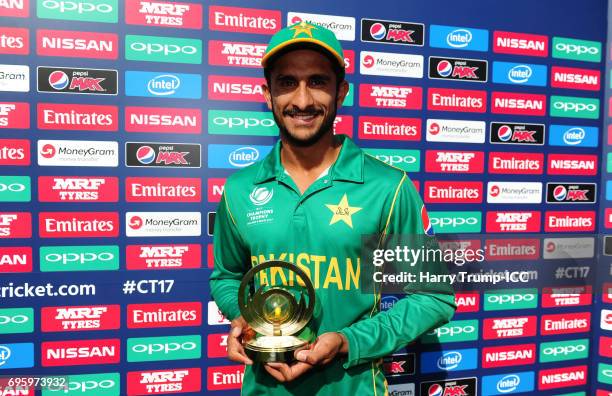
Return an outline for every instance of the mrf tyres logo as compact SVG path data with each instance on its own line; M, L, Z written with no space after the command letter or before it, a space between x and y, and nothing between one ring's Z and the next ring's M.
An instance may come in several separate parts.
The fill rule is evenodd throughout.
M419 23L380 20L366 19L361 19L361 42L370 42L390 44L418 46L423 46L424 40L424 25Z
M125 7L126 23L136 25L177 28L190 29L202 29L202 5L195 3L162 1L156 0L149 1L137 0L126 0Z
M139 395L179 393L201 392L201 368L182 368L180 369L173 369L149 371L127 372L127 393L130 395Z
M117 177L83 177L61 176L39 176L38 181L38 196L40 202L118 202L118 187L119 183Z
M535 336L537 331L537 316L519 316L517 317L512 317L492 318L484 319L483 328L483 337L485 340L494 339L502 339L511 338L530 337Z
M463 81L480 82L487 82L487 77L488 63L486 60L464 59L455 58L437 57L430 56L429 59L429 73L428 75L430 79L447 79Z
M265 53L266 45L257 43L234 42L211 40L209 43L209 50L208 54L209 64L220 66L231 66L257 68L261 68L261 59Z
M117 95L118 89L118 83L117 70L53 67L39 66L37 69L37 92L63 93L103 95Z
M126 167L170 167L193 168L201 168L200 144L164 143L150 143L126 142Z
M514 123L492 122L490 125L490 137L489 141L494 144L510 144L533 145L543 145L545 137L545 124L530 124Z
M422 109L422 88L414 86L394 86L373 84L361 84L359 88L359 105L365 107L370 107L394 109L417 110Z
M153 269L157 270L170 269L178 269L201 268L201 244L173 244L171 245L128 245L126 248L126 266L128 270L142 270Z
M120 305L98 305L96 306L75 306L43 307L41 310L41 328L43 332L87 331L88 330L115 330L120 328Z

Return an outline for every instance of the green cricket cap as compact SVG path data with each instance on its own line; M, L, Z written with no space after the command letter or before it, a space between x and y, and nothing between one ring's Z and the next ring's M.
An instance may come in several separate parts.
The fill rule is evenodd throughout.
M345 67L344 57L342 48L334 33L330 30L321 26L317 26L304 21L283 28L274 34L271 39L262 58L261 63L264 68L268 66L268 61L283 50L293 47L300 48L300 47L309 48L315 47L322 50L330 55L332 59L336 60L338 66L344 69Z

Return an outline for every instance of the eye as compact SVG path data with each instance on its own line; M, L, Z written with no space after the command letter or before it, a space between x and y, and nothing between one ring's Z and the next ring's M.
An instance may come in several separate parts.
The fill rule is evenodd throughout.
M318 77L314 77L310 79L310 85L316 87L324 86L326 84L326 80L322 78Z
M283 77L278 79L278 83L279 87L286 88L294 87L297 83L296 83L295 79L287 77Z

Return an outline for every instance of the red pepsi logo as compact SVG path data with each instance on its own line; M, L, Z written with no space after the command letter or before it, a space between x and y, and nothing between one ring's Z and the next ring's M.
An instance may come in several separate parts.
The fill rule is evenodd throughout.
M428 391L428 396L442 396L444 391L444 389L441 385L437 384L431 385Z
M567 189L563 186L557 186L553 191L553 195L556 201L564 201L567 196Z
M446 60L440 61L437 66L437 71L439 75L443 77L447 77L450 76L453 70L453 66L449 61Z
M370 28L370 35L376 40L381 40L385 38L386 34L386 29L384 25L380 23L374 23Z
M49 75L48 79L49 85L53 88L57 90L61 90L66 88L68 86L69 82L69 78L67 74L62 71L54 71Z
M56 152L56 151L55 147L51 144L45 144L42 149L41 151L41 155L45 158L52 158L55 156Z
M426 209L424 204L423 206L422 204L421 212L421 216L423 225L424 233L427 235L433 235L433 228Z
M512 128L506 125L504 125L499 128L498 132L498 136L500 140L506 142L510 140L512 138L513 132Z
M137 150L136 155L138 161L143 164L148 164L152 163L155 159L155 152L153 148L149 146L142 146Z

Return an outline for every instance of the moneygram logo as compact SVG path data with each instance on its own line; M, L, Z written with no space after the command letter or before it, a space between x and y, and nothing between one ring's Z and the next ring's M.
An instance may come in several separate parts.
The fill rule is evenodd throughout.
M46 332L86 331L93 330L115 330L120 328L120 305L98 305L96 306L75 306L43 307L41 310L41 331Z
M425 181L424 201L427 203L481 203L482 201L483 189L482 182L473 182L465 181L460 183L449 181Z
M118 89L118 83L117 70L101 69L89 69L39 66L37 69L37 92L81 94L102 95L117 95Z
M0 128L5 129L28 129L30 126L30 107L29 103L17 102L0 102Z
M429 57L429 73L428 75L430 79L448 79L464 81L479 82L487 82L487 77L488 61L484 60L450 58L434 57Z
M505 290L487 291L484 295L484 311L515 310L536 308L538 303L538 298L537 289L515 289L511 290Z
M152 143L126 142L126 157L125 162L127 167L166 167L189 168L201 168L201 148L200 144L171 143Z
M130 395L138 395L159 394L174 393L178 392L182 393L201 392L201 368L185 368L183 369L175 369L148 371L127 372L127 393Z
M359 105L365 107L378 107L394 109L408 109L417 110L422 108L422 88L414 86L395 86L383 85L361 84L359 91Z
M287 17L288 25L290 25L301 22L306 22L317 26L321 26L330 30L334 33L338 40L351 41L355 40L356 25L355 18L351 17L317 14L313 14L292 12L288 12Z
M37 103L38 129L57 130L77 130L100 131L113 132L118 130L118 106L62 104L46 103Z
M465 90L434 88L428 88L428 110L439 111L473 112L482 113L486 112L487 104L487 91Z
M29 176L0 176L0 202L31 202L31 181Z
M553 146L588 147L597 147L599 144L599 127L593 127L569 125L559 125L551 124L549 131L549 144Z
M492 92L491 96L492 102L491 112L498 114L511 114L520 115L543 116L546 114L546 95L503 92Z
M382 149L366 148L364 150L366 153L387 164L401 169L407 172L418 172L420 168L420 152L417 150Z
M126 224L126 236L131 237L154 236L201 236L201 212L126 212L125 220Z
M2 27L2 34L0 37L0 54L26 55L29 54L29 30L24 28L16 28Z
M25 18L29 16L29 0L8 0L0 3L0 16L7 17L16 17Z
M160 361L187 359L197 359L201 358L201 335L186 335L184 336L175 336L136 338L127 338L127 362Z
M359 118L359 139L387 140L419 141L421 137L421 118L401 118L363 116Z
M126 177L126 202L201 202L201 180L198 178L152 178Z
M0 91L7 92L29 92L30 88L29 66L25 65L0 65Z
M429 213L429 217L435 233L477 233L481 231L481 212L458 212L434 211Z
M567 59L591 62L600 62L602 57L601 44L600 42L594 41L578 40L569 38L557 37L553 37L553 46L552 57L555 58Z
M162 62L192 64L202 64L202 41L198 39L193 39L170 37L149 36L135 35L125 35L125 58L128 60L139 61Z
M440 351L421 353L421 373L433 373L449 371L457 371L475 369L478 364L477 359L478 351L474 348L469 349L445 350Z
M32 234L32 226L31 213L27 212L0 212L0 238L7 238L11 239L16 238L31 238Z
M0 250L0 273L15 273L32 272L32 247L2 247Z
M270 35L281 29L281 12L274 10L267 10L247 8L220 6L212 5L209 8L209 28L213 30L231 32L246 33L265 34Z
M534 145L544 145L545 128L544 124L525 124L513 123L491 122L490 129L489 141L494 144L511 144Z
M544 315L541 318L541 326L540 330L542 335L566 334L581 333L590 331L591 326L591 316L590 312L583 312L581 313L564 314Z
M570 117L574 118L597 119L599 118L599 110L600 104L599 99L591 98L572 97L564 96L558 96L552 95L550 99L550 117Z
M41 56L73 57L78 58L117 59L118 55L118 39L116 34L112 33L101 33L77 31L66 31L39 29L37 32L37 54Z
M530 364L534 364L536 360L535 356L536 352L536 344L523 344L519 345L494 347L486 347L482 349L482 367L487 368L504 367Z
M493 62L493 82L495 83L530 86L538 86L542 87L546 86L547 78L547 66L533 64L521 63L499 62Z
M160 1L126 0L125 10L126 22L128 24L148 26L190 29L202 29L202 5L195 3L180 3L165 1Z
M548 36L499 31L495 31L493 35L493 52L498 53L544 57L548 56Z
M545 238L543 242L545 248L543 252L543 259L565 259L572 258L576 259L585 258L590 258L594 257L595 247L593 237L584 237L580 238Z
M278 129L271 112L243 111L219 110L208 110L208 134L258 136L278 136Z
M84 0L37 0L37 18L64 20L111 23L117 23L118 19L118 0L112 0L90 1Z
M478 320L460 320L456 321L452 321L427 333L421 337L421 343L436 343L474 341L478 339L479 327Z
M600 71L598 70L552 66L551 73L551 87L559 88L578 89L582 90L599 91L601 83L600 80Z
M34 329L34 312L33 308L10 308L8 309L0 309L0 334L32 333Z
M226 100L237 101L260 102L264 102L263 92L261 86L265 83L265 79L261 78L227 76L209 75L208 80L208 98L212 100Z
M128 245L126 248L126 266L128 270L149 270L180 269L201 268L201 244L180 244L162 245Z
M436 142L469 143L484 143L485 139L486 126L485 122L477 121L452 120L432 119L427 119L427 126L426 140Z
M128 304L127 309L127 328L150 328L173 327L200 326L202 321L202 308L200 302L182 302L180 303L166 303L144 304Z
M210 144L208 147L208 167L212 168L233 169L246 167L262 159L272 150L272 146L262 146L256 145L248 146L215 144Z
M541 213L537 211L518 211L514 212L496 211L489 211L487 214L487 224L486 228L487 232L540 232Z
M39 176L38 181L38 196L40 202L118 202L118 177L84 177L62 176Z
M544 390L569 387L575 386L585 385L587 381L587 365L575 366L569 367L548 369L539 371L539 381L538 390Z
M132 71L125 71L125 94L128 96L166 98L189 99L201 99L202 93L202 80L200 74L189 74L169 72L154 72Z
M559 154L548 154L548 174L555 175L584 175L593 176L597 174L598 168L597 155Z
M120 361L120 339L96 339L94 340L58 341L41 342L42 355L41 364L44 367L55 367L81 365L116 364Z
M542 153L490 152L488 168L489 173L500 174L543 174L543 169L544 156Z
M266 51L266 44L238 42L234 42L211 40L209 44L208 60L210 65L244 67L257 68L261 68L261 59Z
M441 48L476 51L488 51L488 40L489 34L487 30L470 28L438 25L430 25L430 46L436 48Z
M361 62L360 73L365 75L391 76L396 77L423 78L424 59L422 55L414 55L391 53L381 52L361 51L360 56Z
M372 42L389 44L408 45L423 46L424 38L424 25L419 23L391 21L367 19L361 19L361 42Z
M536 335L537 329L537 316L518 316L516 317L490 318L484 319L483 326L483 339L487 340L494 339L502 339L526 337L532 337Z
M168 108L146 107L137 107L127 106L125 109L125 130L128 132L148 132L171 133L196 134L201 133L202 126L200 109L186 108Z
M577 184L567 183L547 183L547 197L546 199L547 203L596 203L596 183L590 183Z
M63 238L96 237L118 237L119 221L117 212L40 212L39 217L39 234L41 238Z
M104 246L96 245L94 246L44 246L40 247L40 264L42 272L53 272L94 271L106 271L119 269L119 247L115 245Z
M526 203L531 203L538 204L542 202L542 183L538 182L508 182L492 181L487 183L487 203L497 204Z
M76 166L99 167L118 167L118 146L117 142L111 141L83 141L61 140L37 140L38 166Z

